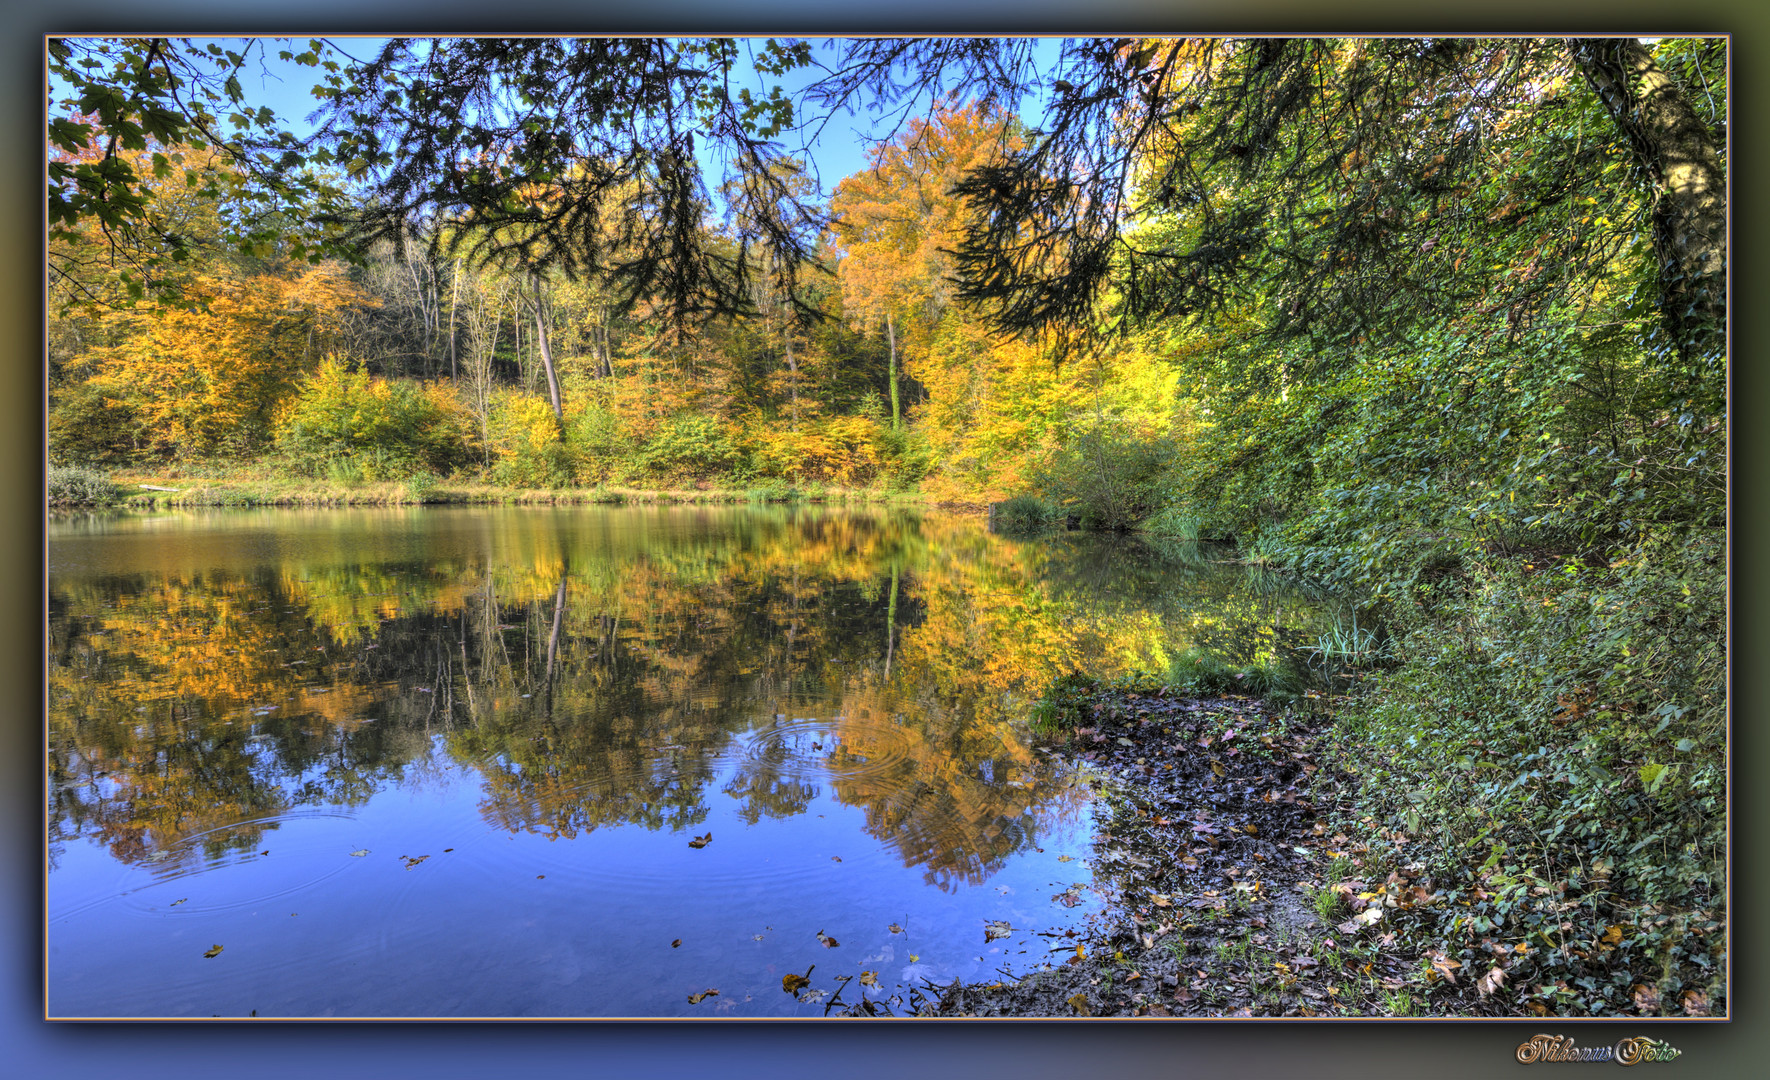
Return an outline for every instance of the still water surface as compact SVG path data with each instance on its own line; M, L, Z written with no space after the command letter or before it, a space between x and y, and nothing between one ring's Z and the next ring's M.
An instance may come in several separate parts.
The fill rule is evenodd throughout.
M1317 605L1183 548L1163 552L1132 539L1067 534L1022 541L990 535L974 517L809 508L592 508L221 512L61 519L49 527L47 990L50 1016L263 1017L820 1016L866 997L906 1013L927 985L1029 971L1052 956L1053 936L1099 909L1088 868L1092 823L1087 783L1029 743L1026 708L1054 673L1157 671L1190 646L1245 664L1319 625ZM795 995L782 990L787 974L809 977Z

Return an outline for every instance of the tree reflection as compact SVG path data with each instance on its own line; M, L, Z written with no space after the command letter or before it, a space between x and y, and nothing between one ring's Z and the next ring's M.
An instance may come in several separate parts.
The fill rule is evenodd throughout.
M255 845L265 822L300 806L360 805L426 766L451 763L480 775L484 819L504 830L567 838L617 824L671 832L699 827L723 797L746 823L801 815L822 792L863 810L866 830L941 887L979 882L1081 803L1028 747L1025 708L1055 672L1162 670L1170 654L1197 643L1253 654L1271 649L1276 627L1316 618L1307 599L1237 591L1235 568L1061 537L1037 544L1004 541L966 519L770 508L759 510L474 515L453 531L406 524L394 557L377 559L373 521L277 564L54 578L50 592L49 816L52 840L94 836L122 862L180 857L216 856Z

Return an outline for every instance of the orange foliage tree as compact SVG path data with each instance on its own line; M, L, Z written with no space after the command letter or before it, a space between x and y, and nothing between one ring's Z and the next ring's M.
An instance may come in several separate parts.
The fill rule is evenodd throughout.
M884 329L890 352L890 388L893 428L902 427L897 371L899 326L906 320L934 321L950 302L950 251L959 243L964 209L949 191L968 172L1022 145L1011 117L977 103L964 108L938 108L932 118L912 120L895 141L877 145L870 153L870 167L841 181L831 202L836 234L845 251L839 270L846 310L864 326Z

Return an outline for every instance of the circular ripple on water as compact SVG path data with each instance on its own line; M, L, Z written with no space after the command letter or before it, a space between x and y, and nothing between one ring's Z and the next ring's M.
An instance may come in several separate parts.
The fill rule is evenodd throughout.
M134 915L153 918L229 911L261 903L310 888L351 869L356 860L351 858L344 830L325 827L329 822L343 823L355 820L349 813L305 811L234 823L187 836L161 854L121 869L115 895L97 902L115 901L119 909ZM216 857L204 853L205 846L231 843L232 849ZM244 847L238 842L250 837L253 841Z
M734 763L740 768L767 769L795 779L851 779L888 774L910 761L911 740L900 725L886 718L845 717L832 720L809 718L781 719L750 733Z

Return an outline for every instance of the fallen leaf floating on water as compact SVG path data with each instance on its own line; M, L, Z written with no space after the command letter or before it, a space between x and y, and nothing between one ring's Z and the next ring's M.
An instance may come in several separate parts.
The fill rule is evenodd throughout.
M688 1002L691 1004L697 1004L706 998L712 996L717 996L720 992L716 989L710 988L700 993L688 995Z
M223 946L217 943L202 955L206 958L213 958L219 955L223 950Z
M913 964L919 961L919 954L910 953L908 955L909 959Z
M426 856L412 857L399 856L406 861L405 869L409 871L429 858L431 856L425 855Z
M804 976L792 972L782 978L782 987L784 992L796 995L798 991L809 985L809 973L816 965L812 965Z
M880 985L875 971L864 971L858 976L858 981L864 986L871 986L876 987Z
M891 933L896 934L905 932L905 928L899 924L893 923L888 926L888 931Z
M1010 937L1014 931L1007 920L992 920L985 923L986 942Z
M681 946L682 940L679 938L673 940L671 944L671 948L677 948Z
M351 852L350 855L354 857L364 857L370 854L369 849L361 849L356 851Z
M697 849L703 848L709 844L712 838L711 831L702 836L692 838L689 842L689 847Z
M1059 862L1066 862L1073 861L1073 856L1065 855L1061 855L1057 858Z
M188 898L182 898L169 905L174 907L182 904L188 901Z
M825 934L821 929L816 935L821 944L827 948L833 948L838 946L839 942L834 938Z
M832 856L832 861L839 863L843 861L840 856Z

